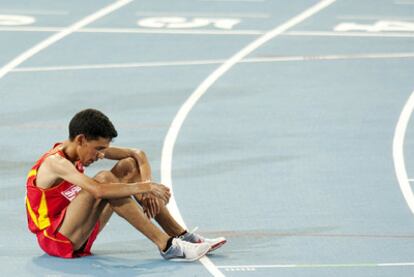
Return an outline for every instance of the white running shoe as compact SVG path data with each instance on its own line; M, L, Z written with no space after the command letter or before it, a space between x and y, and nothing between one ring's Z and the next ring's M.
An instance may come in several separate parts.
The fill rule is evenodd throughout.
M174 238L172 241L172 244L166 252L159 251L161 255L164 259L174 261L189 262L197 260L204 256L210 249L210 244L206 243L192 243L184 241L178 238Z
M191 232L192 233L188 232L184 235L180 237L183 241L194 243L207 243L211 246L208 252L211 252L219 248L224 245L227 241L224 237L212 238L214 239L205 238L202 236L196 233L194 233L197 228Z

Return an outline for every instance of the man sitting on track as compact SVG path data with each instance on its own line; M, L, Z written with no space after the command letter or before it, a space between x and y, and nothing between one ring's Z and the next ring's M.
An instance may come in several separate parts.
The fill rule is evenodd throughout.
M98 110L88 109L75 114L69 125L69 140L57 144L37 161L29 173L27 182L26 206L29 229L36 234L40 247L50 255L66 258L70 258L91 255L90 250L94 241L114 212L125 219L153 242L159 249L162 257L169 260L190 261L199 259L208 252L216 249L226 242L225 238L206 239L195 233L189 233L176 222L165 206L170 198L170 190L165 186L151 181L151 170L145 153L139 150L124 148L110 147L110 142L117 136L117 132L109 119ZM85 175L83 167L103 158L119 160L111 170L99 172L93 179ZM155 219L164 231L151 222L151 218ZM141 208L135 200L141 204Z

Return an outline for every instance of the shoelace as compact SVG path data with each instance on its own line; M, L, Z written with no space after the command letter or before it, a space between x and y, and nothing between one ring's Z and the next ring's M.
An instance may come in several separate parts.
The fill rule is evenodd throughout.
M192 234L197 231L199 227L197 226L190 232L187 233ZM183 235L178 238L183 239L185 235Z

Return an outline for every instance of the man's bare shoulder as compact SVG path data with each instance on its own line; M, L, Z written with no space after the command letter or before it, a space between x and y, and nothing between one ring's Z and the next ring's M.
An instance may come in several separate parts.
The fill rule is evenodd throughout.
M66 173L71 172L76 169L71 162L57 153L47 156L39 168L37 174L36 180L37 186L46 189L54 186L62 181L62 178L60 177Z

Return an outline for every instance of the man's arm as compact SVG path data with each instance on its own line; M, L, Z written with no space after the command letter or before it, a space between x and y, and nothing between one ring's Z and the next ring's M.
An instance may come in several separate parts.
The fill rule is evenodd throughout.
M119 160L130 157L134 158L138 165L142 180L150 180L152 179L151 172L151 168L147 157L144 151L137 149L128 148L114 147L108 147L110 148L106 149L104 154L106 159Z
M56 155L48 158L42 166L47 166L49 173L78 186L92 194L96 198L104 198L104 199L125 197L141 193L150 193L162 198L165 197L161 187L154 184L148 181L144 182L128 183L100 183L93 179L79 172L71 162L60 156Z
M105 152L105 158L117 160L130 157L134 158L138 166L141 176L141 180L152 180L150 164L146 155L144 151L138 149L134 149L114 147L109 147ZM137 194L133 196L140 202L143 207L145 212L149 218L153 218L154 216L158 214L161 208L162 204L166 204L169 202L169 198L165 199L154 197L150 195Z

